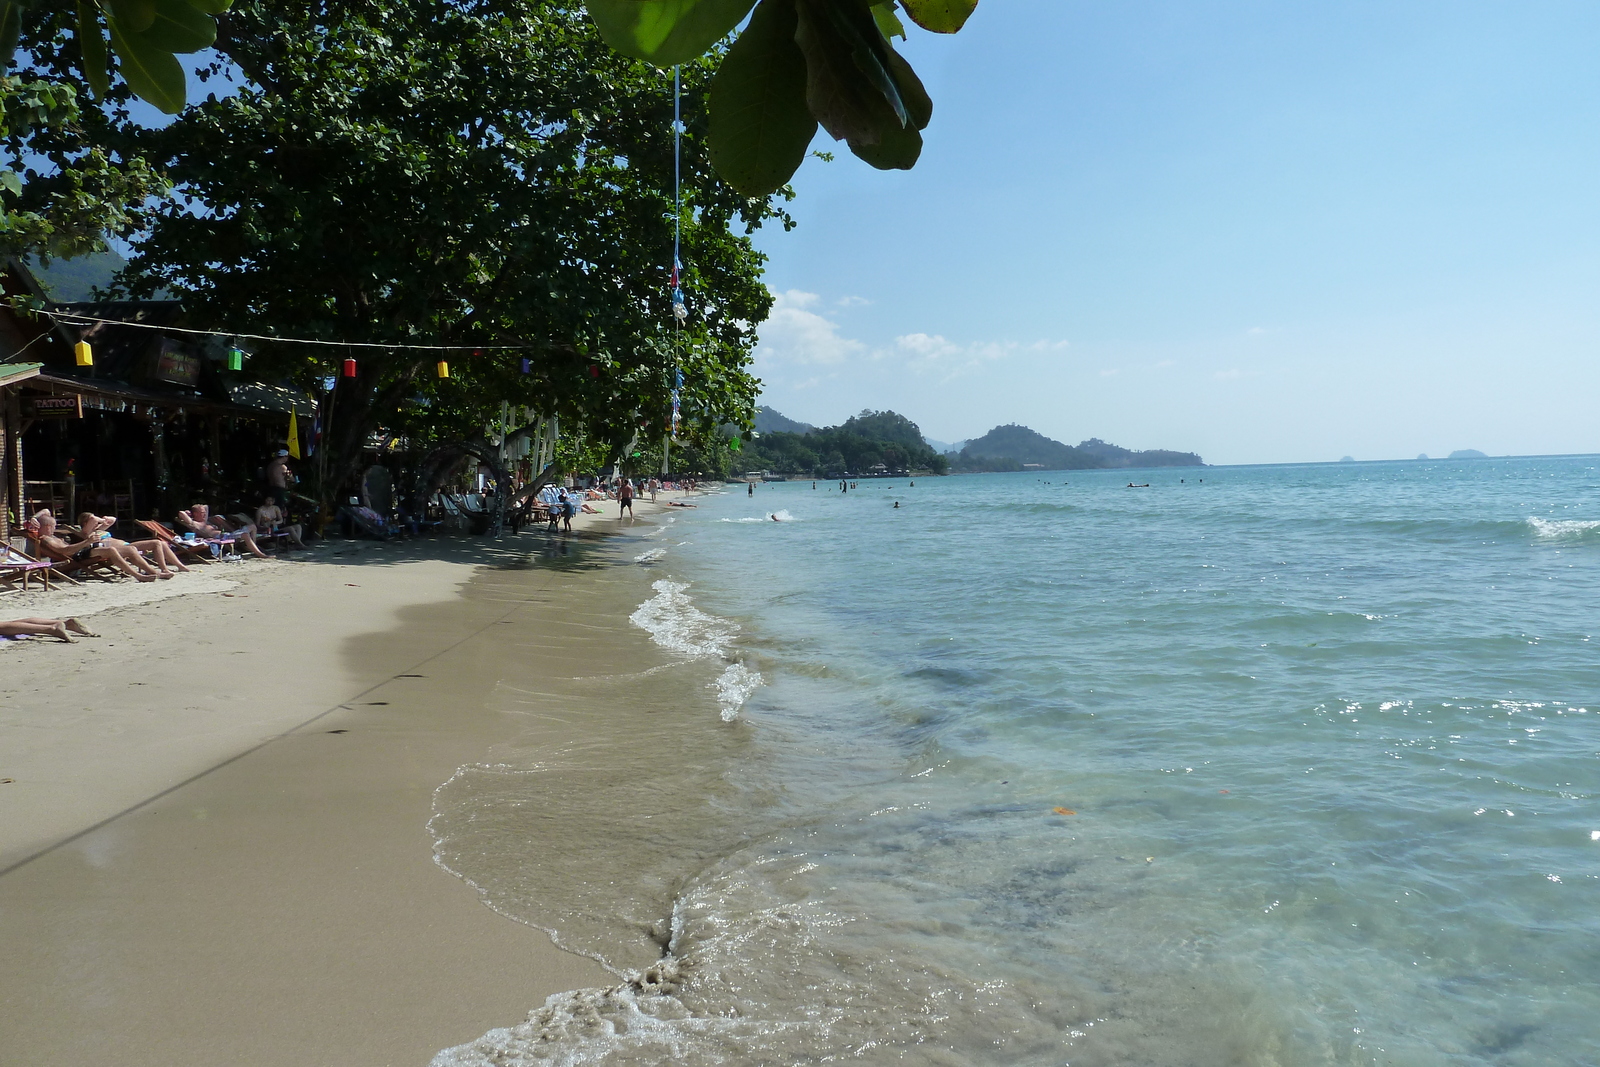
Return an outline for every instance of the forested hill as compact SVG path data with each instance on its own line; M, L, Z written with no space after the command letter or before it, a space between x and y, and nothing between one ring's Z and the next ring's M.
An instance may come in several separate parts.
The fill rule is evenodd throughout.
M1038 469L1063 470L1146 467L1203 466L1201 457L1193 453L1158 450L1134 451L1091 438L1074 447L1046 437L1024 426L1011 424L997 427L981 437L970 441L953 460L952 469L959 471L1014 471L1037 465Z
M950 460L927 445L916 423L896 413L867 410L835 427L814 428L807 426L805 432L759 431L754 439L743 444L741 457L734 464L744 471L762 471L811 477L864 477L877 474L926 470L941 474L947 472ZM781 424L805 426L763 408L768 425Z

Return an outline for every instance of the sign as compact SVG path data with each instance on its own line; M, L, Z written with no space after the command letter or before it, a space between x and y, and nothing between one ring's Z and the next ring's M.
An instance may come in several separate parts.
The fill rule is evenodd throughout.
M157 380L183 386L194 387L198 385L201 367L201 359L180 348L177 342L163 338L160 343L153 377Z
M83 418L82 396L76 395L69 396L38 396L31 398L30 409L27 413L34 417L67 418Z

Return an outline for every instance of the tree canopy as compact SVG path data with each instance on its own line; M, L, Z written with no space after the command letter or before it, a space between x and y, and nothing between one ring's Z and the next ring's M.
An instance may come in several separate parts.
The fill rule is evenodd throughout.
M240 78L236 93L195 104L162 130L147 130L110 111L92 135L159 165L177 192L149 211L150 230L136 242L129 276L136 290L181 292L195 323L218 330L396 346L362 350L269 343L253 346L251 374L319 388L355 357L356 376L338 379L325 441L334 454L330 486L350 476L365 444L378 429L421 445L472 438L504 401L578 425L619 452L635 436L659 440L668 430L675 368L683 373L681 433L719 439L720 425L748 426L757 384L747 370L755 329L771 304L748 233L769 220L787 221L774 201L737 195L709 171L704 118L691 106L683 140L683 287L689 316L679 327L672 313L673 157L671 75L610 52L575 6L537 0L418 0L400 6L371 0L318 5L246 0L221 17L217 61L203 76ZM696 105L709 89L715 56L683 68L684 96ZM460 345L443 355L406 345Z

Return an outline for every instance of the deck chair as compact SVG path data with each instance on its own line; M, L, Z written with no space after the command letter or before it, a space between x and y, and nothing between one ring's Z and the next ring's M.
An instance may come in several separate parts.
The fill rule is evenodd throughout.
M79 559L51 548L40 541L35 540L29 543L41 559L48 560L59 575L77 578L95 578L106 581L113 581L125 576L123 572L110 562L87 557Z
M292 538L286 530L279 528L270 530L257 527L255 537L258 545L268 542L273 542L279 550L288 548L293 542ZM245 513L235 513L228 516L233 522L236 528L255 524L255 518Z
M402 528L389 522L372 509L364 506L345 506L340 509L340 514L346 518L357 531L373 538L385 541L398 536L403 532Z
M61 578L72 584L78 584L75 579L58 571L51 562L36 559L8 545L0 543L0 587L10 590L16 590L20 581L20 590L27 592L30 581L38 580L45 591L50 591L51 578Z
M137 524L154 538L165 542L184 563L202 563L209 564L213 562L211 544L216 543L220 554L222 543L232 544L232 539L216 539L212 541L195 540L191 541L177 537L173 530L155 520L136 520Z

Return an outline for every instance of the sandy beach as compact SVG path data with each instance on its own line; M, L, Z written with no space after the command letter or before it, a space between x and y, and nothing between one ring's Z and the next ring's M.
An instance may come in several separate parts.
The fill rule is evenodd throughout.
M0 616L79 614L103 636L68 646L33 638L0 651L0 936L10 949L0 988L0 1063L426 1064L434 1052L520 1018L552 992L616 981L591 960L556 949L542 931L507 920L483 905L474 889L435 865L428 828L434 791L463 765L481 761L496 744L529 736L528 699L510 713L493 700L501 662L561 681L561 703L532 722L540 741L558 745L565 717L583 712L584 676L655 653L626 617L646 576L605 582L605 534L630 527L609 514L581 517L572 539L532 531L498 541L451 537L392 545L339 541L282 561L217 565L159 584L98 586L0 600ZM639 504L641 529L662 505Z

